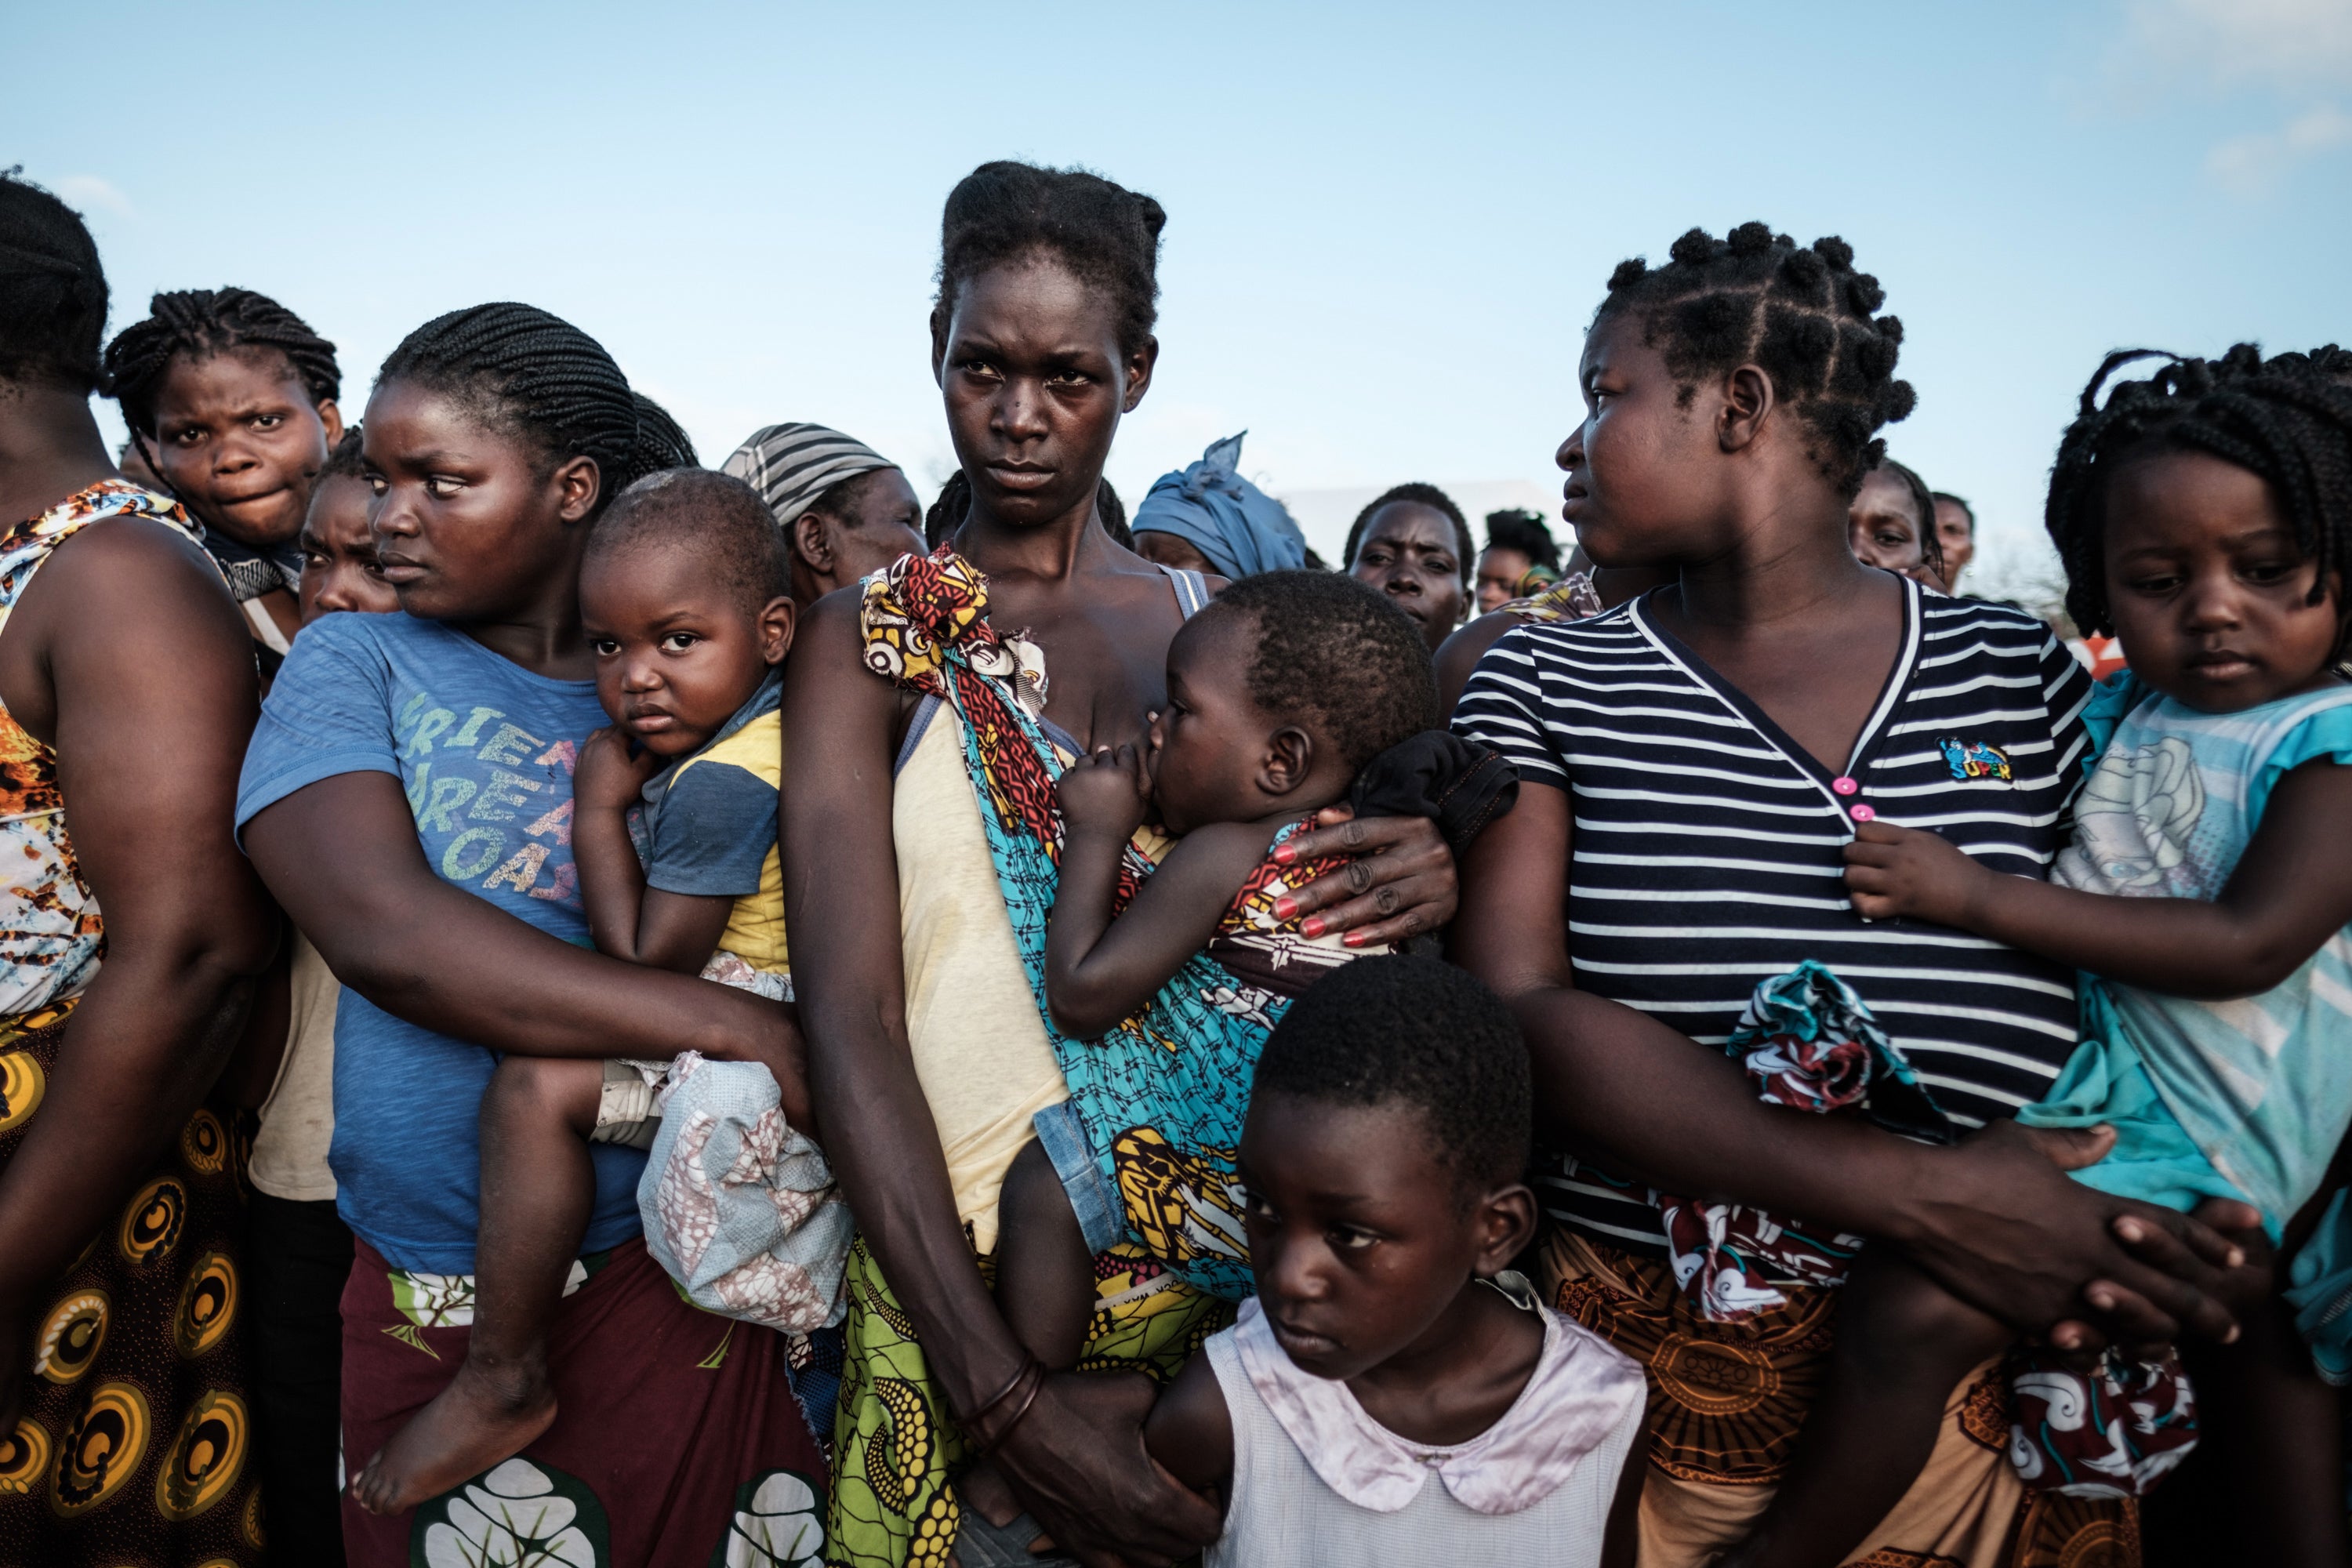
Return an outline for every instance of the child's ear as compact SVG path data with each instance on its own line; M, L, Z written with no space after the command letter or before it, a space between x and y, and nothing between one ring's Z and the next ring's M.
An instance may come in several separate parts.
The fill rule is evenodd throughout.
M1298 788L1307 779L1316 762L1315 742L1310 735L1298 726L1284 726L1269 736L1257 783L1265 794L1279 796Z
M1488 1193L1477 1200L1475 1219L1481 1246L1473 1269L1480 1278L1489 1277L1508 1267L1534 1238L1537 1228L1538 1208L1535 1194L1525 1184L1514 1183Z
M756 621L763 661L772 667L781 664L786 657L796 629L796 605L788 595L780 595L771 600L760 612Z

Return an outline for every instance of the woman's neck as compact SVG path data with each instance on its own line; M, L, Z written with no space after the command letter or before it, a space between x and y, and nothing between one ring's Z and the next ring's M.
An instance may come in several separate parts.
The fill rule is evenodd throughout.
M551 679L571 680L593 679L593 657L587 645L579 607L580 552L574 548L548 574L544 585L529 598L478 619L455 620L446 623L491 651L536 674Z
M1769 519L1746 529L1730 549L1709 560L1684 563L1672 593L1671 613L1687 626L1724 635L1818 616L1826 607L1847 602L1875 572L1856 561L1847 542L1843 510L1822 506Z
M120 477L91 414L88 395L47 384L0 380L0 529L41 514L62 500L100 480Z
M975 500L952 538L958 552L990 576L1020 576L1048 584L1066 582L1108 539L1093 524L1096 505L1091 498L1070 511L1040 524L1013 525L1002 522Z

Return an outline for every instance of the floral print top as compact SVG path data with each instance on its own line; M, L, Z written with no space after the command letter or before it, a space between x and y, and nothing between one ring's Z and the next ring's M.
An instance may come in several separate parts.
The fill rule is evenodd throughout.
M104 948L103 921L94 895L80 874L68 826L54 750L26 732L0 703L0 866L7 868L0 888L0 1016L18 1016L79 994L96 975ZM17 522L0 536L0 631L40 566L59 544L92 523L118 516L148 517L201 543L201 531L176 503L120 479L85 488L37 517Z

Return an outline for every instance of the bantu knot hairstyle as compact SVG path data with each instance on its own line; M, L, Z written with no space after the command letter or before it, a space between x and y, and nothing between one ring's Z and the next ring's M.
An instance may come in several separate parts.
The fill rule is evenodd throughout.
M1246 673L1250 697L1267 714L1304 722L1319 742L1337 749L1353 772L1380 753L1441 721L1431 658L1419 627L1381 593L1347 575L1299 569L1264 573L1232 584L1202 615L1255 616L1256 645Z
M1085 170L1051 168L1003 160L982 164L954 186L945 205L933 331L943 336L965 282L981 272L1043 252L1055 258L1079 279L1110 295L1122 353L1140 350L1156 324L1158 242L1167 216L1158 202Z
M149 316L122 330L107 347L104 364L107 388L121 406L127 425L141 439L156 436L156 403L174 356L198 362L236 349L270 350L281 354L313 405L340 396L340 372L334 346L279 302L250 289L231 288L155 293L151 300Z
M1433 959L1402 954L1362 959L1333 970L1297 998L1265 1043L1254 1079L1254 1101L1276 1092L1336 1106L1407 1105L1422 1116L1431 1153L1452 1173L1465 1201L1524 1176L1533 1130L1528 1051L1514 1016L1496 995L1465 971ZM1388 1151L1367 1148L1366 1160L1383 1158Z
M103 382L100 354L109 295L94 241L78 214L44 187L21 178L21 165L0 171L0 380L50 382L78 392L96 391Z
M378 374L378 385L406 380L458 397L488 424L536 444L551 466L574 457L590 457L600 468L600 507L640 476L693 461L690 445L666 412L635 393L604 348L581 330L547 311L521 303L496 302L449 312L414 331L394 350Z
M1504 509L1486 514L1486 548L1517 552L1528 557L1533 563L1556 572L1559 569L1559 547L1539 514L1525 509Z
M640 479L623 490L598 519L589 537L587 554L591 559L620 552L656 550L688 552L705 575L725 584L747 616L755 615L774 598L790 594L790 554L786 539L759 492L741 479L717 470L678 466Z
M1811 438L1811 450L1822 470L1849 500L1885 451L1874 432L1908 416L1916 402L1912 385L1894 377L1903 331L1897 317L1875 315L1885 297L1875 277L1854 270L1852 247L1833 236L1803 248L1759 222L1748 222L1719 240L1695 227L1674 243L1667 266L1653 268L1637 257L1617 266L1593 322L1630 310L1644 321L1644 342L1661 350L1669 371L1692 393L1698 379L1751 363L1762 367Z
M2068 575L2067 612L2086 632L2113 632L2105 576L2105 489L2117 468L2137 458L2166 451L2201 451L2245 468L2265 479L2300 551L2318 563L2310 604L2322 602L2329 578L2352 563L2352 380L2320 369L2321 355L2283 355L2265 363L2254 344L2240 342L2217 363L2137 349L2109 354L2081 395L2078 416L2063 435L2053 470L2044 521ZM2121 366L2149 357L2168 362L2146 379L2106 384Z
M362 479L366 477L362 453L362 426L356 423L347 427L318 473L317 479L321 481L333 478Z
M1458 505L1444 492L1433 485L1416 481L1397 485L1376 498L1357 515L1344 545L1341 571L1352 571L1359 547L1370 521L1381 510L1393 502L1409 502L1428 507L1444 514L1452 523L1455 536L1460 574L1465 588L1472 580L1475 552L1468 524Z

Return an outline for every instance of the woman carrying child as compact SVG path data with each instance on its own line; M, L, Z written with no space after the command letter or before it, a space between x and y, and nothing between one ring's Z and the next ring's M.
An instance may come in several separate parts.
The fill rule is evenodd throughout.
M2005 1118L2048 1089L2075 1043L2073 978L2061 967L1989 941L1857 918L1839 880L1855 825L1887 817L1966 828L1965 847L1990 868L2040 879L2058 851L2085 752L2086 679L2037 622L1992 605L1945 599L1857 561L1847 542L1849 497L1881 451L1873 432L1913 405L1894 372L1901 330L1841 240L1802 247L1752 223L1718 240L1694 230L1662 268L1621 265L1588 335L1579 375L1589 416L1561 447L1569 519L1599 565L1674 568L1677 581L1594 619L1512 629L1481 662L1454 721L1519 765L1519 803L1469 851L1454 952L1513 1003L1528 1036L1544 1137L1574 1152L1545 1183L1559 1227L1544 1254L1551 1298L1649 1366L1654 1425L1642 1526L1645 1563L1700 1563L1743 1537L1771 1494L1823 1369L1835 1293L1780 1283L1780 1303L1733 1323L1702 1316L1677 1284L1652 1192L1703 1194L1892 1247L2017 1332L2087 1344L2086 1317L2130 1342L2231 1331L2207 1263L2231 1256L2223 1238L2171 1213L2093 1193L2062 1173L2105 1152L2100 1134L2024 1134ZM1765 1104L1722 1049L1756 985L1814 959L1853 984L1955 1125L1985 1131L1951 1149L1908 1142L1854 1118L1796 1116ZM1860 1550L1948 1558L1979 1568L2135 1538L2130 1505L2020 1492L1993 1378L1955 1389L1929 1468Z
M795 977L826 1145L864 1235L851 1259L849 1345L836 1436L837 1490L827 1551L844 1563L943 1563L966 1517L948 1469L988 1450L1019 1501L1062 1546L1091 1560L1164 1562L1190 1555L1217 1533L1217 1511L1152 1469L1132 1410L1075 1374L1041 1375L991 1298L982 1262L996 1249L998 1191L1036 1115L1067 1095L1035 989L1050 880L1008 895L990 844L988 820L1041 807L1034 778L982 805L968 770L967 735L1026 744L1011 719L981 731L952 703L925 700L919 682L946 686L976 659L1033 700L1064 762L1143 740L1148 713L1161 707L1168 647L1209 585L1115 547L1097 520L1101 469L1119 418L1145 395L1154 360L1158 204L1093 176L999 163L974 172L948 200L932 353L970 500L945 555L894 566L888 579L816 604L786 669L782 845ZM1296 836L1297 855L1360 854L1349 874L1301 889L1296 912L1376 944L1442 923L1451 910L1451 859L1433 826L1412 819L1352 821ZM1098 1258L1090 1359L1170 1373L1225 1313L1133 1246Z
M468 1357L483 1206L478 1121L499 1057L667 1059L684 1051L763 1063L782 1087L803 1082L790 1014L755 994L593 952L572 852L573 773L583 739L604 725L579 594L585 540L609 498L635 476L691 459L681 436L579 329L529 306L496 303L450 313L412 332L385 363L369 404L363 447L383 563L406 614L326 616L305 630L274 688L245 767L236 817L261 876L345 984L336 1020L334 1175L360 1249L346 1292L343 1452L355 1468L464 1371L467 1394L376 1513L348 1501L343 1519L352 1562L364 1565L493 1560L692 1564L815 1527L824 1462L792 1395L782 1337L704 1313L685 1302L640 1241L636 1190L645 1155L619 1142L594 1144L593 1193L542 1348L502 1344L509 1359ZM533 1388L551 1391L555 1420L512 1459L514 1427L546 1413Z

